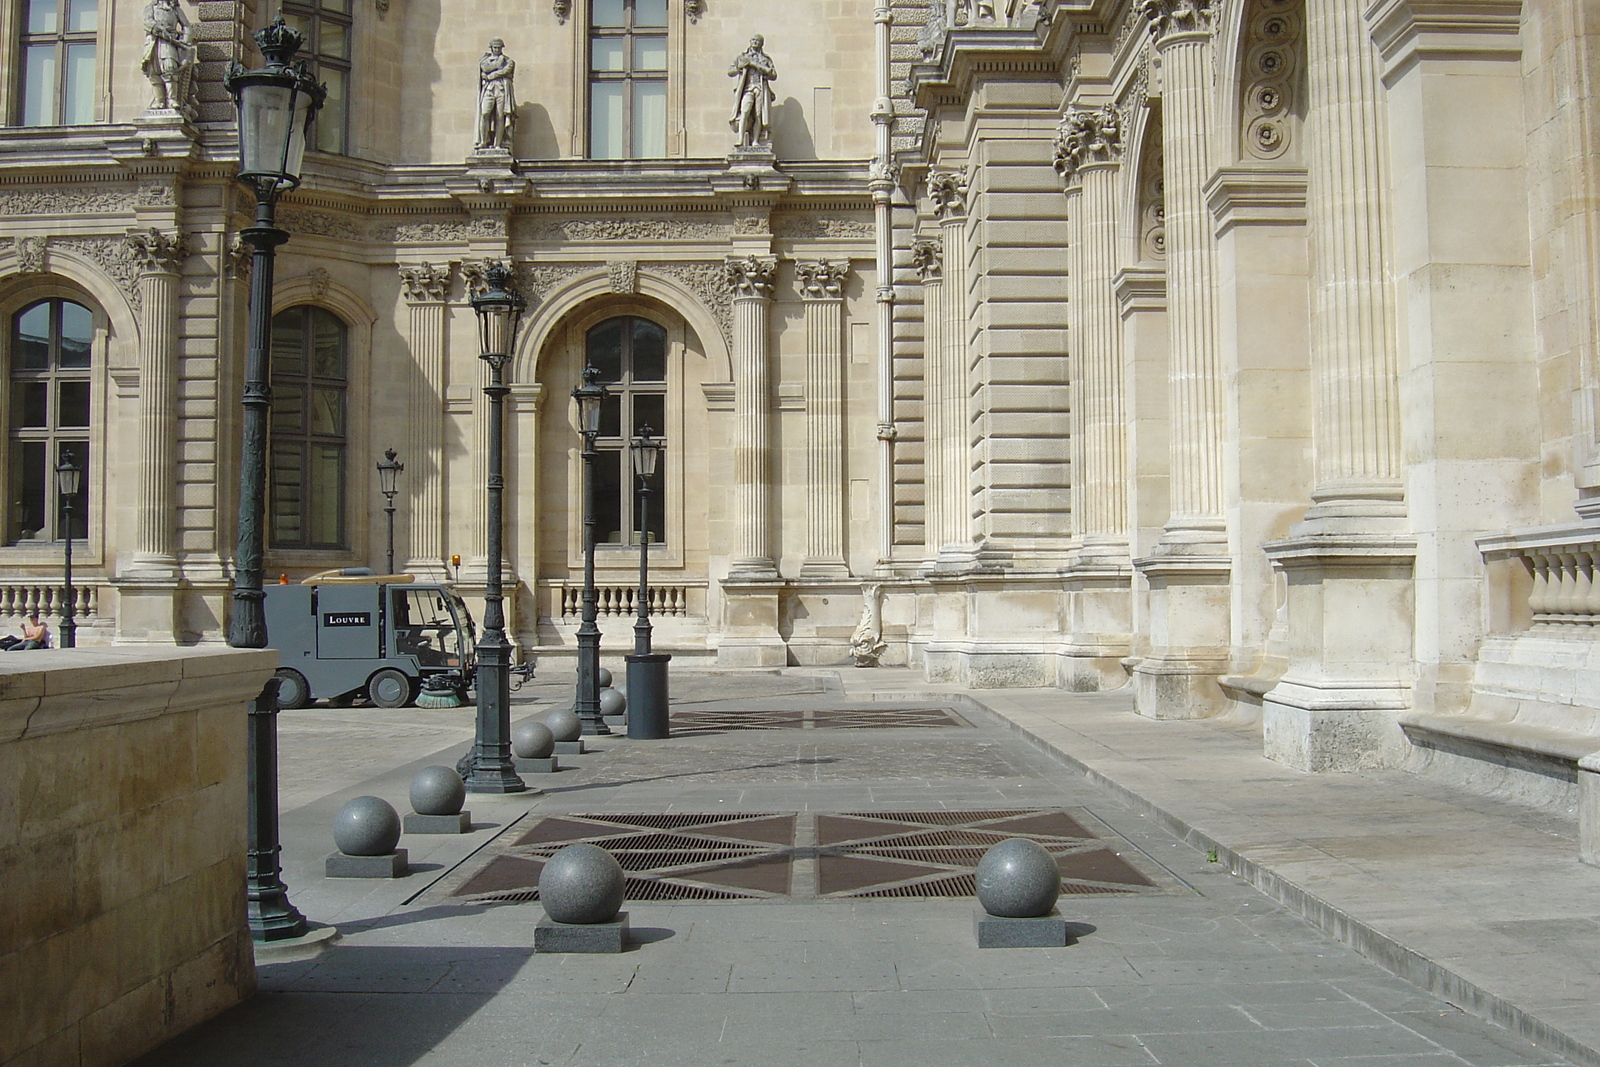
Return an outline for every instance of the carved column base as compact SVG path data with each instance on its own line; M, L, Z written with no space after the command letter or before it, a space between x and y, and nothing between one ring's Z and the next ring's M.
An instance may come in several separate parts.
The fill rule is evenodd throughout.
M1410 705L1413 667L1414 596L1413 581L1415 543L1405 538L1347 536L1305 538L1264 544L1269 559L1286 574L1289 651L1285 676L1264 695L1262 717L1265 756L1305 771L1352 770L1396 765L1407 748L1396 716Z
M182 584L175 576L160 578L144 578L125 575L116 579L114 584L118 594L115 642L119 644L142 644L175 645L179 643L181 610L180 599Z
M1097 692L1121 688L1129 682L1129 674L1122 661L1130 655L1132 624L1132 569L1124 550L1120 563L1090 564L1082 562L1071 567L1066 578L1067 636L1057 653L1057 686L1072 692Z
M735 577L722 580L723 604L723 624L717 650L717 666L722 667L780 667L788 665L789 656L786 643L779 631L781 594L784 584L778 581L751 580Z
M800 577L804 579L824 579L847 578L851 577L849 567L842 558L825 559L821 558L806 559L800 570Z
M1229 700L1217 680L1229 670L1231 564L1227 556L1165 554L1133 561L1148 584L1150 651L1134 666L1133 683L1136 713L1155 719L1192 719L1214 716L1228 709Z

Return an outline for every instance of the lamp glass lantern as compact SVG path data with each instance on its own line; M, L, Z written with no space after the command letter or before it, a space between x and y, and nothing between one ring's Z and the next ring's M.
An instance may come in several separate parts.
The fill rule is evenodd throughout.
M490 265L485 272L486 290L472 297L471 304L478 320L480 339L480 357L494 366L503 366L509 360L526 305L525 297L510 288L510 271L502 264L497 262Z
M248 71L235 60L224 83L237 104L240 162L239 179L254 186L262 199L271 199L298 186L312 123L326 96L326 90L307 70L303 61L291 61L304 42L302 34L286 24L280 14L273 23L255 35L258 48L267 62L265 67Z
M57 487L60 499L64 502L75 499L81 488L82 469L74 464L70 455L63 457L60 464L56 469Z
M601 426L603 404L609 394L605 386L597 381L600 374L599 369L589 365L583 372L583 384L573 390L572 394L578 405L580 433L591 439L599 434Z
M640 435L634 438L631 443L632 460L635 476L648 481L654 477L665 442L661 437L655 436L652 428L648 424L640 428Z
M379 478L380 493L385 496L391 498L397 493L397 476L404 469L404 465L397 461L397 453L392 448L385 451L385 460L376 462L376 467Z

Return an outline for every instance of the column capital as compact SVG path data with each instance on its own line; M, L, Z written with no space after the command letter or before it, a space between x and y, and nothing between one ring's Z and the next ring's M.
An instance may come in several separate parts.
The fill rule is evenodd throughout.
M932 281L942 281L943 261L943 240L938 237L916 237L911 248L911 262L918 275L920 281L925 285Z
M843 288L849 274L850 264L845 260L834 261L819 259L813 260L796 261L795 265L797 280L802 297L807 300L839 300L843 298Z
M169 233L152 227L145 229L129 229L124 239L123 246L125 254L141 274L153 274L157 273L176 274L180 272L184 260L189 256L189 245L187 236L180 231Z
M965 171L937 171L929 174L927 181L928 192L934 203L937 213L941 221L966 215L969 181Z
M469 260L459 264L468 298L489 292L487 272L492 263L501 263L510 274L510 285L515 288L521 284L523 272L522 265L508 259L502 260L491 257L479 260ZM530 306L537 302L530 299ZM523 296L531 296L524 291Z
M729 256L725 263L725 277L735 299L759 299L770 300L773 294L777 262L776 256L759 256L753 255Z
M1077 184L1081 171L1092 166L1114 166L1120 163L1123 154L1122 119L1113 105L1108 103L1096 109L1073 105L1069 107L1058 126L1054 143L1054 165L1069 189Z
M401 264L397 268L408 304L443 303L449 299L454 269L457 265L454 261L436 265L428 262L417 264Z
M1170 39L1186 35L1209 36L1214 27L1216 0L1141 0L1141 12L1148 21L1152 37L1160 46Z

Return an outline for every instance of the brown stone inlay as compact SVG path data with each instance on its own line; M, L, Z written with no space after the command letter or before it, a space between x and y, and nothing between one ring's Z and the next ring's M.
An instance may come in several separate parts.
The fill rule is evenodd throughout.
M703 836L755 842L777 845L793 845L795 835L795 815L771 817L696 829L695 833Z
M680 873L674 876L678 881L699 882L784 896L791 894L793 863L788 855L766 856L727 863L706 871Z
M523 846L582 840L616 832L616 827L597 822L553 817L549 817L541 820L528 830L514 843L518 846Z
M821 854L818 858L818 890L824 894L840 893L880 884L949 873L938 868L853 855Z
M983 824L982 828L1017 836L1047 835L1057 837L1093 840L1096 836L1067 814L1060 812L1051 812L1043 814Z
M1097 849L1092 851L1057 857L1057 862L1064 878L1081 880L1150 887L1153 883L1109 849Z
M478 895L537 886L540 873L544 864L542 860L528 859L511 855L502 855L493 859L480 871L456 891L455 895Z
M902 824L864 816L842 815L817 815L816 820L816 840L819 845L831 845L849 841L862 841L882 837L888 834L904 834L906 827Z

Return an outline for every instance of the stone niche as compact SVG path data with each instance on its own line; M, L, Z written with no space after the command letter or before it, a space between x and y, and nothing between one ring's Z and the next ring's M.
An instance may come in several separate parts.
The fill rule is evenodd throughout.
M249 996L256 986L251 943L246 924L246 700L258 694L278 663L275 650L111 648L6 653L0 661L0 1063L67 1063L88 1067L121 1064Z

